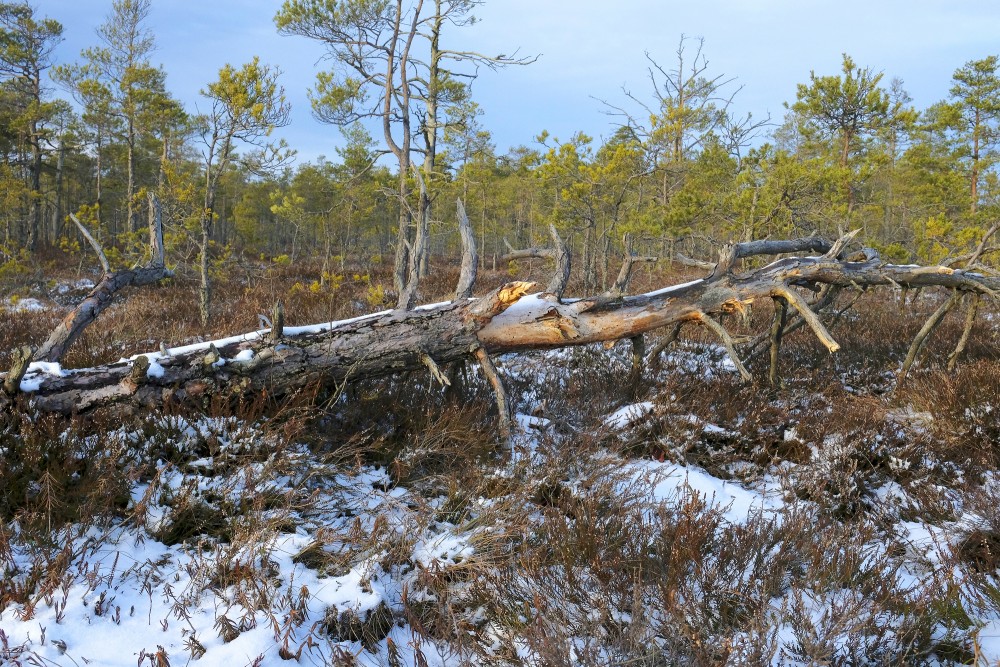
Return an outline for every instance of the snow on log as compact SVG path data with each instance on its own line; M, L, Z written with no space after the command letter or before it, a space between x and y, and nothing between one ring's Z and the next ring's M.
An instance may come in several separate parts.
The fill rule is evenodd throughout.
M754 302L783 299L796 309L831 353L839 347L796 288L890 286L910 288L937 286L975 295L996 296L1000 279L949 267L884 264L871 250L843 259L842 246L811 237L799 240L759 242L729 250L708 277L636 296L601 296L566 301L549 292L528 294L534 283L512 282L478 299L463 299L406 310L397 310L311 327L286 327L278 340L264 330L206 344L153 353L107 365L70 371L33 363L18 386L39 411L72 414L115 405L156 408L173 401L197 400L215 394L265 393L271 396L287 395L314 383L333 385L347 381L431 368L462 360L481 360L487 355L563 347L632 338L661 327L688 322L704 324L722 314L742 312ZM817 256L786 257L744 273L733 272L736 260L752 255L803 250L824 253ZM0 407L9 407L19 397L0 394Z

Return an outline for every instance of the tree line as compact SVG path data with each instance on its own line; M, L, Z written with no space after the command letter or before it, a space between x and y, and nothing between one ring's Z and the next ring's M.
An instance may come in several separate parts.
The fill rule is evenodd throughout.
M995 221L998 204L997 166L1000 141L1000 79L996 55L957 67L940 102L917 110L901 82L844 54L840 72L809 74L779 118L755 118L732 109L740 88L735 79L709 69L701 40L683 37L666 61L648 57L648 90L605 98L610 137L599 142L581 133L559 139L543 133L504 153L497 150L472 93L477 69L530 66L533 56L489 55L453 47L454 36L473 21L478 0L285 0L274 19L279 34L317 40L330 56L310 92L313 114L344 134L334 158L294 164L292 149L271 137L274 129L288 123L289 109L277 69L258 60L224 67L202 90L204 113L195 114L171 94L165 69L154 64L155 36L148 27L152 0L114 0L91 46L70 63L54 61L63 27L25 2L0 2L0 273L22 271L34 253L53 246L76 250L81 238L70 214L99 239L113 264L135 263L147 252L145 210L152 194L163 217L169 263L200 278L202 319L209 320L213 273L239 257L281 263L313 258L323 262L316 289L335 289L341 275L357 263L392 262L398 305L412 306L417 281L435 256L459 256L455 201L462 199L486 265L515 249L547 244L551 224L570 245L586 291L605 290L613 283L628 234L632 252L665 258L708 257L715 243L859 229L883 257L904 262L959 262Z

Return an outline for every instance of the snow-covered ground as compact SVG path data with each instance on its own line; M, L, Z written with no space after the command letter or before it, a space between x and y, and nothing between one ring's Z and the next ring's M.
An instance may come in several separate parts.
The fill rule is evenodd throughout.
M29 297L27 298L14 299L9 298L4 301L2 305L3 309L8 311L17 313L22 312L42 312L49 308L39 300L34 298Z
M704 521L719 544L743 534L780 534L781 526L822 514L800 488L815 479L832 479L853 460L856 448L843 434L831 433L820 441L802 442L792 424L776 440L803 448L810 461L797 466L786 461L743 476L734 462L726 475L683 458L680 438L716 452L740 439L740 431L673 408L673 396L608 408L601 416L606 444L569 456L564 449L575 446L571 429L558 429L537 398L543 383L558 386L569 376L544 377L538 369L570 364L572 353L562 349L532 363L528 356L506 360L505 369L512 381L527 384L512 452L500 452L484 466L496 495L465 498L461 513L450 508L461 489L445 493L440 486L398 484L393 470L370 463L333 458L239 419L162 417L154 423L157 444L147 447L148 431L122 429L106 437L130 451L154 452L151 467L133 481L126 519L70 526L47 547L18 538L15 522L9 554L0 553L7 590L34 586L34 592L0 609L0 664L150 666L194 664L273 666L289 664L456 665L480 662L550 664L533 641L515 637L544 625L542 592L532 601L518 597L510 627L494 612L475 607L477 584L500 545L513 551L508 567L517 568L516 548L546 535L549 506L567 527L604 523L584 513L610 496L626 498L637 529ZM875 649L906 622L907 613L878 598L880 590L912 596L913 606L926 591L953 591L968 622L932 624L928 632L942 642L965 625L956 642L985 666L1000 663L1000 599L977 606L949 555L956 541L976 524L974 516L936 522L905 519L908 491L887 482L862 494L882 512L867 541L828 545L830 562L812 563L810 551L788 555L778 543L760 557L798 563L770 594L760 618L772 623L770 664L803 664L804 636L831 643L831 658L865 648L843 646L836 637L866 637ZM567 598L565 606L578 608L582 630L570 634L568 655L597 664L614 661L613 650L598 646L621 627L654 627L669 615L665 606L636 587L636 599L603 601L605 609ZM674 351L665 362L673 370L711 378L735 372L719 347L703 346ZM836 579L838 568L857 568L859 591L795 584L796 568ZM444 603L442 585L461 603L443 615L453 624L448 641L417 610ZM755 664L755 635L735 633L726 639L727 664ZM607 587L595 574L602 563L571 553L565 562L581 557L579 573L549 565L556 576ZM855 635L827 627L844 609L857 609ZM58 558L65 560L59 580L39 581L40 564ZM654 633L640 640L670 656L670 642ZM767 562L733 573L728 581L752 587L745 574ZM728 562L724 553L711 553L701 564L706 567ZM920 423L900 416L903 437ZM635 455L619 449L620 442L645 448ZM508 489L536 487L531 499ZM513 572L511 586L526 582L528 575ZM649 550L656 554L657 534L648 535ZM889 458L887 466L908 466L907 460ZM951 664L943 652L931 661ZM653 620L639 624L639 609ZM706 600L720 592L703 590Z

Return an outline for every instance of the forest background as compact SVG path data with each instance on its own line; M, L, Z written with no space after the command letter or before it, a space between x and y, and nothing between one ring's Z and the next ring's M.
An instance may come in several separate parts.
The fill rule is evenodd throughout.
M469 50L462 32L473 29L481 3L455 0L429 3L287 1L274 20L288 42L305 35L324 55L309 95L313 117L328 125L333 156L302 161L274 132L292 118L279 69L257 59L225 66L202 87L198 103L182 103L171 91L169 73L157 63L157 39L150 27L150 0L115 0L87 47L71 58L57 58L64 26L24 3L2 4L0 119L0 275L29 271L34 252L77 251L83 238L67 216L72 213L102 241L114 265L133 264L145 253L144 202L154 193L164 207L169 263L182 275L199 275L203 322L211 318L209 284L242 257L279 265L317 256L323 265L309 291L330 292L360 269L394 261L395 284L375 287L374 300L403 300L408 266L459 256L454 200L463 199L488 267L509 250L545 244L552 223L572 246L585 293L613 283L626 232L634 239L636 253L664 258L711 256L713 242L863 229L864 238L891 261L946 262L974 247L995 217L1000 106L999 60L990 54L955 65L951 78L940 81L940 101L919 108L900 79L843 53L839 70L808 73L791 99L773 101L778 111L756 115L742 111L739 72L717 72L708 59L712 45L682 34L665 53L648 53L638 87L593 91L593 105L607 114L608 137L525 135L522 144L500 151L477 101L475 78L492 70L531 68L537 56L522 50L496 56Z

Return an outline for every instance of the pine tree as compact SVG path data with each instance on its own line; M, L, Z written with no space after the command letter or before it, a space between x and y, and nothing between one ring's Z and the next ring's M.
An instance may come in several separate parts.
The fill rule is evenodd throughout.
M42 208L41 178L43 167L44 144L48 133L47 126L60 108L47 100L42 75L52 64L53 51L62 39L62 26L57 21L46 18L36 18L34 8L26 2L12 3L0 3L0 74L3 78L2 85L13 112L11 118L14 131L23 136L28 149L27 182L30 189L30 213L25 245L30 251L35 249L41 232Z

